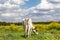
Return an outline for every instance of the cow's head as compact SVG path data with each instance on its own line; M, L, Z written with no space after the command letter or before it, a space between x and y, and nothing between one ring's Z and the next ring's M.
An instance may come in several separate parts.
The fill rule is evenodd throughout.
M33 30L34 33L37 34L38 34L38 31L36 26Z

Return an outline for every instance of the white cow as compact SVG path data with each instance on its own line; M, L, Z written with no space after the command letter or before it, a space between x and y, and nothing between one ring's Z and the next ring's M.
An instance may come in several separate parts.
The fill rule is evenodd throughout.
M25 35L25 37L27 37L31 36L31 32L33 31L34 33L38 34L37 30L36 29L32 24L32 20L28 18L24 18L26 19L23 19L23 23Z

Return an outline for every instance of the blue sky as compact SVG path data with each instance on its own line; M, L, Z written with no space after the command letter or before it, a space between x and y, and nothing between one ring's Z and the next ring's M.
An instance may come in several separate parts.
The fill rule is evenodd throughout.
M60 0L0 0L0 21L5 22L3 21L8 22L20 22L25 18L31 18L33 20L31 21L37 22L41 22L54 21L60 21Z
M21 6L21 7L26 9L37 5L42 1L40 0L30 0L25 2L27 3Z

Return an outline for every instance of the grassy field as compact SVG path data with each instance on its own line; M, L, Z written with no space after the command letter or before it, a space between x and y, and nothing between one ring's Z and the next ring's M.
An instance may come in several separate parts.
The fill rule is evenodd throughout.
M34 24L35 27L37 27L39 33L40 34L36 35L33 33L32 32L32 36L28 38L25 38L24 36L24 32L22 27L21 26L17 26L13 24L12 24L9 26L0 26L0 40L60 40L60 24L56 23L52 23L50 24Z
M60 40L60 30L52 29L50 30L44 31L40 31L38 35L36 35L33 33L32 32L32 36L28 38L25 38L24 36L24 32L20 31L22 32L17 31L13 31L5 30L0 30L0 40Z

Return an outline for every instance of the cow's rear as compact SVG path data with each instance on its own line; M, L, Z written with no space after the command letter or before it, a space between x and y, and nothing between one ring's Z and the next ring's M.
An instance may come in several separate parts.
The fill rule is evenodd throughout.
M35 28L32 24L32 20L28 18L24 19L23 18L23 23L24 27L25 37L27 37L31 36L31 32L33 31L34 33L38 34L38 33Z

